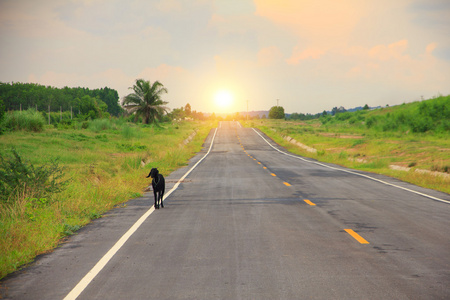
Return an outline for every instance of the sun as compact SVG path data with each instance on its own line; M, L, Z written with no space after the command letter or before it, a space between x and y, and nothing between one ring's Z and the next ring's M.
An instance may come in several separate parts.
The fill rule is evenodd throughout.
M222 91L219 91L215 94L214 99L217 106L223 109L225 109L229 108L232 104L233 100L233 96L232 95L229 91L224 90L220 90Z

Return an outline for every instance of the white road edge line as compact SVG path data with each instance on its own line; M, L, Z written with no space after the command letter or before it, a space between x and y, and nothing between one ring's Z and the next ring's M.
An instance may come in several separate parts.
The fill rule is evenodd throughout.
M367 175L343 169L337 168L330 166L317 162L308 160L301 157L297 156L284 152L280 150L275 147L268 141L257 131L253 128L252 128L264 141L274 149L279 152L285 155L298 159L302 160L306 162L315 164L332 169L356 175L370 179L384 184L390 186L394 187L410 192L420 195L424 197L445 203L450 204L450 201L449 201L442 199L426 194L416 191L403 187L393 184L371 177Z
M63 300L75 300L84 290L96 276L134 233L142 224L153 212L155 210L153 206L145 213L136 222L97 263L81 280L71 291ZM208 152L189 170L185 173L168 193L164 196L164 200L171 195L170 194L174 192L185 178L203 161L210 152L212 148L217 131L216 127Z

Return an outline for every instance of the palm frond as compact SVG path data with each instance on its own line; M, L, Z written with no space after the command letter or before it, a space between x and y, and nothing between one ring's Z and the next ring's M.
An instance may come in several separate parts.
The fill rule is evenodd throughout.
M169 103L161 99L161 95L169 91L159 81L155 81L152 85L150 82L143 79L137 79L133 87L129 87L135 92L125 96L122 100L122 104L129 113L136 113L136 119L141 115L144 117L144 122L148 123L150 121L154 122L156 119L160 119L164 113L169 111L169 109L163 105Z

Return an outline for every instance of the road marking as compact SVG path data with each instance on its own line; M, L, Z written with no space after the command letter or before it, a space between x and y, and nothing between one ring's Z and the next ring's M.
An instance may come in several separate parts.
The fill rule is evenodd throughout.
M369 244L369 242L363 238L358 234L351 229L344 229L344 230L360 243L363 244Z
M289 183L285 182L282 183L287 186L291 186Z
M273 173L270 174L275 177L277 176Z
M316 204L307 199L304 199L304 203L305 202L308 204L312 206L316 206Z
M120 249L126 242L142 224L154 211L154 205L149 210L142 215L132 226L115 244L97 263L81 280L71 291L63 300L73 300L77 298L97 275L105 266L110 260ZM211 151L217 131L217 128L216 128L208 151L192 168L187 171L168 193L164 196L163 201L173 193L184 179L202 162Z
M445 203L450 204L450 201L449 201L423 193L413 190L404 187L389 183L379 179L377 179L367 175L351 171L330 166L314 161L309 160L302 157L293 155L282 151L278 149L271 144L257 131L253 128L252 128L267 144L277 151L285 155L298 159L302 160L306 162L319 165L328 168L348 173L366 178L380 183L400 189L431 199Z

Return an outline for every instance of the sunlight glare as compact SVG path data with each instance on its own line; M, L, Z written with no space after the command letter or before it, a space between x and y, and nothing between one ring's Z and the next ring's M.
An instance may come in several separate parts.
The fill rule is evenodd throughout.
M214 99L217 106L223 109L229 108L231 105L233 101L233 98L231 93L225 90L221 90L216 93Z

